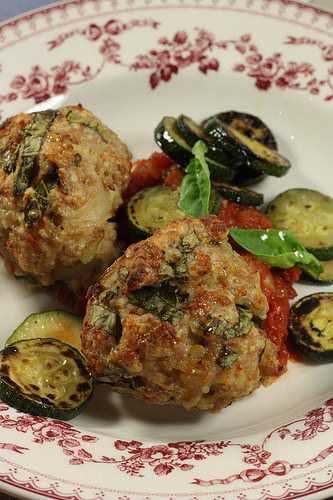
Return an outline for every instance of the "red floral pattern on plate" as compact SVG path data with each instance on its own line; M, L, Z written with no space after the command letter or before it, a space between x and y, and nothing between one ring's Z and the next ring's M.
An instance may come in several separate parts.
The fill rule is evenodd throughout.
M121 61L122 51L119 34L107 33L104 27L106 23L102 24L91 23L82 29L64 32L62 43L70 43L70 38L83 35L91 44L95 43L98 58L96 68L91 68L77 60L60 60L53 66L42 65L33 67L30 71L12 79L8 85L8 92L3 85L0 100L9 115L12 101L25 100L40 102L54 95L68 91L71 87L93 80L110 64L117 64L134 71L146 71L151 87L157 88L191 65L196 66L203 75L224 70L223 51L233 51L236 57L230 70L236 71L252 80L258 90L298 90L313 96L320 96L329 102L332 98L332 69L331 62L332 46L315 37L286 37L285 46L294 45L296 55L297 46L307 46L311 50L318 53L318 63L285 59L283 44L276 48L276 53L264 54L264 49L259 40L243 40L247 49L236 48L236 41L228 40L225 48L213 45L200 53L201 47L195 46L199 31L179 31L161 44L162 37L152 45L152 51L138 55L131 61ZM289 474L278 475L279 471L307 469L307 480L297 485L294 473L290 485L286 482L281 493L266 489L258 489L256 500L303 498L317 491L323 491L333 486L333 474L326 466L327 474L319 479L318 470L313 471L312 465L321 461L327 463L327 458L332 452L329 446L301 465L275 459L266 446L273 435L283 442L290 440L306 443L324 434L329 440L332 432L332 404L330 400L326 405L309 413L303 418L274 430L259 444L229 443L217 456L221 457L233 446L239 448L245 468L233 476L209 480L221 484L226 481L235 483L239 500L248 499L247 484L253 492L265 477L272 476L271 484L277 484L276 480ZM63 454L67 461L79 459L78 464L104 461L96 453L98 438L90 436L86 442L82 436L88 436L69 424L64 427L57 421L44 420L27 425L26 417L4 407L0 408L9 431L24 433L29 436L34 447L28 448L9 442L0 443L0 449L15 455L33 453L37 447L47 443L62 451L67 449L75 453ZM183 455L188 474L195 470L201 473L199 464L205 462L217 466L208 458L215 455L207 453L201 462L190 455L178 453L184 443L173 443L145 447L140 441L128 441L116 440L113 445L112 457L119 461L109 463L118 467L127 461L143 459L144 467L133 475L139 478L145 472L154 471L155 477L161 480L165 477L171 460L180 461ZM67 494L69 481L61 479L57 482L39 473L14 465L4 473L0 472L0 482L50 498L78 500L92 498L99 500L110 498L108 488L94 491L91 497L89 486L72 483L72 492ZM49 27L62 26L62 21L71 18L76 21L83 15L85 5L94 5L98 14L103 3L99 0L70 0L60 5L52 6L9 22L0 27L1 43L11 32L15 43L22 38L20 27L28 27L34 37L39 31L34 26L35 21L44 20ZM311 14L311 19L306 19L302 26L315 26L320 24L323 35L332 33L333 17L312 6L306 6L292 0L228 0L227 4L233 8L244 7L250 11L269 14L275 6L279 6L278 17L299 22L303 15ZM142 499L149 500L160 494L118 493L111 496L120 500ZM176 53L176 43L180 44L182 52L189 40L196 55L192 61L187 55ZM207 492L209 499L229 499L229 494L210 494L207 488L198 489ZM132 67L147 57L152 66L146 68ZM171 63L175 57L178 61L177 70L163 67ZM116 13L119 3L115 0L109 1ZM170 53L158 58L155 53L163 52L164 47ZM198 500L193 494L181 493L188 499ZM186 468L180 469L175 466L168 474L178 470L183 471L186 479ZM53 14L61 15L61 21L53 22ZM128 8L135 7L135 1L128 0ZM53 48L50 40L49 50L58 50L58 42ZM179 495L171 493L164 498L175 498ZM77 6L77 12L73 15L70 9ZM203 479L196 479L200 484L205 485ZM185 443L188 447L199 443ZM200 443L203 448L210 443ZM254 52L254 59L247 59ZM256 46L256 50L251 50L251 45ZM148 463L157 459L161 462ZM131 474L126 469L123 474ZM40 482L44 476L44 486ZM21 469L22 477L17 475ZM42 440L33 443L33 439Z
M245 75L253 80L258 90L267 91L273 88L307 92L312 95L322 95L325 101L333 101L333 44L326 44L319 40L305 37L288 36L285 45L310 46L319 51L323 62L327 64L326 75L320 75L312 63L304 61L287 61L282 52L277 51L270 55L265 55L255 42L251 34L244 34L233 40L217 39L212 32L198 27L191 36L186 30L177 31L172 38L161 36L158 40L158 46L145 54L138 54L132 62L123 61L121 53L122 47L118 38L129 30L136 28L145 28L160 29L160 23L152 19L135 19L127 23L112 18L102 25L93 23L82 29L77 29L65 32L48 42L48 50L55 50L74 37L79 36L84 38L95 45L100 61L95 69L78 61L70 60L63 61L47 70L38 65L33 66L28 75L19 74L10 83L10 91L0 95L0 104L8 104L17 99L32 99L36 104L58 95L67 92L70 87L91 81L101 73L107 64L120 65L134 71L149 71L149 84L153 90L163 82L168 82L187 67L195 65L202 74L206 75L212 71L220 71L223 58L223 51L233 50L238 60L232 67L232 71Z
M60 448L68 458L71 465L80 465L88 463L106 463L116 466L118 470L131 476L144 477L144 469L151 469L157 477L167 475L176 470L183 471L189 471L195 468L195 464L212 456L222 456L227 448L239 448L242 455L241 461L250 467L225 478L208 480L194 479L192 483L201 486L224 485L239 481L247 483L256 483L268 476L284 476L296 469L305 469L315 463L324 461L327 457L333 454L333 446L329 446L313 457L303 463L292 464L285 460L275 460L271 453L266 448L269 441L276 436L280 439L307 440L314 439L319 432L325 432L331 429L333 421L333 399L329 399L321 408L309 411L305 417L278 428L269 433L261 442L256 444L238 443L230 441L207 442L203 441L187 441L164 444L157 444L146 447L141 441L133 440L128 441L118 439L113 443L115 455L97 457L85 447L90 444L98 442L98 437L83 433L69 423L37 416L33 416L17 412L17 417L13 418L5 412L10 409L5 403L0 404L0 428L12 429L21 433L31 433L32 442L42 445L46 443L52 443ZM0 443L0 448L6 448L18 453L22 453L29 450L16 444L8 443ZM120 456L115 452L122 452Z

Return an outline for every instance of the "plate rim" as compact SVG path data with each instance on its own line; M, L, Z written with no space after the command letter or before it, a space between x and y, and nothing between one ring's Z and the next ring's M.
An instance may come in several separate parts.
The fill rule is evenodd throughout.
M80 6L86 4L100 3L100 0L68 0L64 2L59 1L51 4L45 7L38 8L4 21L0 23L0 36L5 31L9 29L14 29L22 22L30 21L37 16L47 14L56 10L65 10L71 6ZM36 489L34 492L33 485L28 486L17 483L12 479L12 485L20 492L29 486L33 489L26 489L27 493L37 493L42 497L80 500L84 497L78 496L74 498L73 494L64 496L55 490L53 492L49 489L44 491ZM209 492L205 493L197 491L196 495L184 493L177 494L157 493L157 494L141 492L129 492L127 491L121 492L117 490L108 490L109 492L123 494L145 495L145 498L162 497L185 497L187 498L204 497L208 495L219 494L219 492ZM331 12L313 5L305 4L300 0L267 0L274 3L278 3L284 6L296 5L305 10L309 10L320 16L322 15L329 16L333 21L333 12ZM316 492L323 491L330 489L333 485L333 472L329 484L321 489L317 489ZM308 492L302 491L302 497L311 495L315 492L310 490L315 485L311 484ZM10 477L4 478L0 472L0 483L6 484L6 481L11 481ZM298 498L293 492L292 496L273 497L281 499ZM333 32L328 31L326 34L333 37ZM87 488L96 488L89 485L81 485ZM128 9L135 12L136 7ZM328 465L322 468L324 469L331 466ZM119 12L115 10L115 16ZM0 463L3 459L0 455ZM37 37L39 32L34 33ZM49 477L49 476L42 474L42 476ZM100 497L93 497L97 500ZM78 15L77 20L81 19ZM27 468L22 466L23 470ZM30 472L36 473L35 470ZM11 463L5 459L6 462Z

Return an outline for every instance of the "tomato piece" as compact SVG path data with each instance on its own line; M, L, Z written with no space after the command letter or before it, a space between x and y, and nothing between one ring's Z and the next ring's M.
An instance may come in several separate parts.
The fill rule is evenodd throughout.
M185 174L183 169L182 169L176 165L172 165L165 173L163 179L163 184L168 187L175 188L179 187Z
M261 212L255 208L250 206L241 205L227 200L223 200L221 209L218 215L227 228L235 227L239 228L248 229L267 229L272 228L272 224L270 220Z
M162 180L163 173L172 166L175 162L163 153L154 152L148 159L141 159L133 163L131 170L131 176L129 184L126 190L123 194L124 199L127 200L142 189L160 184Z

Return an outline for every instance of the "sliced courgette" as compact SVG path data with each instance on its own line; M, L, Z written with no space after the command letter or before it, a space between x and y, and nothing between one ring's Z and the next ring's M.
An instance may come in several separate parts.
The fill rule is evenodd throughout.
M193 157L192 152L192 147L182 135L178 131L176 119L172 117L164 117L155 129L154 133L155 141L165 154L166 154L180 165L186 167ZM235 175L236 169L225 165L222 158L225 158L225 154L213 145L208 148L206 155L206 158L212 177L217 180L231 181Z
M300 352L310 359L321 361L333 361L333 293L315 293L302 298L291 307L290 322L290 336L293 342Z
M267 215L270 219L275 227L290 230L300 243L301 243L320 260L329 260L333 258L333 199L317 191L303 188L295 188L283 192L270 202L267 208Z
M186 217L186 214L178 208L179 195L179 191L165 186L154 186L156 187L147 188L140 191L129 200L126 206L126 213L129 224L129 229L132 233L132 236L138 239L142 239L152 234L153 232L166 226L169 222Z
M263 173L249 168L245 165L241 165L243 166L240 166L233 180L234 183L240 186L251 186L260 182L265 179L266 175L266 174Z
M219 113L203 121L202 125L204 127L208 120L214 117L218 118L221 121L242 133L246 136L259 142L272 149L277 150L278 148L276 139L274 135L267 125L257 116L247 113L236 111L233 110Z
M214 116L209 119L205 122L205 130L212 139L214 144L226 153L231 159L235 167L246 164L247 160L247 156L246 152L242 146L239 142L233 139L228 132L227 126L222 123L218 118Z
M182 114L177 118L176 122L176 126L179 133L186 141L191 148L198 140L202 140L208 144L212 141L210 137L201 126L188 116Z
M215 120L213 127L210 121L207 126L210 134L218 139L221 147L241 162L246 162L248 167L270 175L279 177L285 175L291 166L290 161L276 151L268 147L256 140L251 139L244 134L228 125L221 122L219 126L215 123L219 120Z
M224 198L235 202L241 204L245 205L258 206L263 204L264 198L262 194L246 189L224 183L218 182L213 182L212 185L222 196Z
M0 352L0 399L17 409L31 414L64 420L68 420L78 415L93 392L93 380L85 364L84 358L77 350L67 344L54 339L40 339L22 340L6 347Z
M323 270L321 274L315 278L314 276L307 275L311 280L322 284L328 284L333 283L333 260L328 260L330 261L321 261L321 263Z
M126 220L125 222L127 231L131 240L138 240L146 238L152 234L157 230L164 228L170 222L187 217L187 215L181 210L178 207L180 193L179 189L173 189L169 187L159 185L141 190L128 201L125 208L126 212ZM209 211L212 215L219 213L221 207L222 197L218 190L212 188L210 198Z
M222 168L223 172L218 175L219 178L223 177L223 179L234 177L236 170L233 160L226 152L215 144L213 138L197 123L192 119L184 115L180 115L176 121L176 126L177 130L181 136L186 142L192 148L199 139L206 143L208 149L205 155L208 162L211 162L210 170L214 173L215 169ZM232 172L228 172L230 168Z
M265 178L265 173L252 169L247 166L247 155L245 155L244 150L232 141L230 142L219 116L223 113L215 115L205 120L203 124L205 131L211 135L216 144L218 144L221 150L223 150L226 155L226 149L228 149L228 154L232 159L234 167L237 167L237 171L233 180L234 184L241 186L249 186L259 182Z
M155 129L154 134L155 141L162 151L182 166L186 166L192 158L191 148L183 137L179 133L176 126L176 118L166 116L162 119Z
M51 310L40 313L34 313L28 316L14 331L7 340L5 345L7 346L21 340L40 338L52 338L64 342L81 351L81 342L82 320L80 317L64 311L56 310Z

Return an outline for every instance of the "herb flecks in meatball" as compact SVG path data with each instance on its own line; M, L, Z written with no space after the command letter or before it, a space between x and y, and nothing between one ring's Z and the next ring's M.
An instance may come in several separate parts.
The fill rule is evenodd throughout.
M0 129L0 250L10 272L17 276L25 276L42 285L49 285L62 280L75 288L93 283L99 273L119 255L115 222L110 222L122 202L122 193L129 183L130 154L117 135L92 114L81 106L69 106L54 110L50 110L27 114L22 113L6 120Z
M268 308L266 299L260 287L259 276L228 244L226 227L215 217L211 216L200 220L184 219L172 223L146 240L130 246L122 257L105 271L97 285L92 288L84 323L82 343L90 368L96 377L111 383L116 391L129 393L150 403L181 405L190 410L217 410L248 394L261 384L265 369L262 358L274 364L276 351L258 325L265 318ZM263 356L269 350L271 356Z

